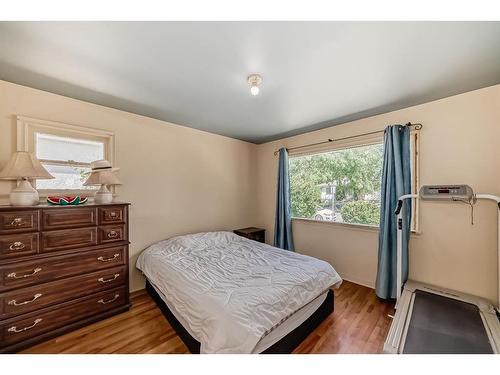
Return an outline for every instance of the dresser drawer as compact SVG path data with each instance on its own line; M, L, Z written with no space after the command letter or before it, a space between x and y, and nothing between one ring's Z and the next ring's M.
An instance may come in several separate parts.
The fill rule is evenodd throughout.
M126 267L120 267L102 270L88 274L73 277L43 284L11 291L0 294L0 319L4 319L12 316L26 313L46 307L64 302L107 289L114 288L125 285L126 277Z
M97 244L97 227L91 227L89 228L82 228L62 230L43 232L42 235L42 241L41 252L43 253L74 248L90 246Z
M27 211L22 210L15 212L0 212L0 234L17 233L35 231L37 231L39 227L39 210Z
M103 226L98 228L98 236L99 244L103 244L112 242L121 241L127 240L127 234L126 230L125 225L116 225L112 226Z
M67 207L63 208L59 207L57 208L43 210L42 219L43 230L48 230L66 228L89 227L97 224L96 207L83 207L79 208Z
M33 285L38 285L42 283L80 274L96 271L98 270L127 264L128 256L128 250L127 246L119 246L105 249L93 250L80 253L18 263L12 265L0 266L0 292L11 289Z
M123 306L127 303L126 288L123 287L103 292L97 293L74 302L47 308L42 311L33 313L26 317L13 318L0 324L1 336L0 347L5 347L56 329L109 310Z
M118 223L124 223L126 220L126 206L108 206L106 207L98 207L98 221L99 225L107 225L111 224L112 225Z
M37 254L39 247L39 233L19 233L21 234L0 235L0 259L8 259L20 257Z

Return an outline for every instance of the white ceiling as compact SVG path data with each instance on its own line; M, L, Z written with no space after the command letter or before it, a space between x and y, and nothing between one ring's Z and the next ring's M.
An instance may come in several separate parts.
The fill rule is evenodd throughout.
M257 143L377 114L500 83L500 22L133 22L0 22L0 79L131 112ZM246 78L249 73L261 73L264 79L259 97L250 96Z

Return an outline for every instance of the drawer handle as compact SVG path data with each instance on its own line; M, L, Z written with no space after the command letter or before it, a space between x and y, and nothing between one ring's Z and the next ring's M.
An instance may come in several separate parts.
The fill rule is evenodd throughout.
M104 256L100 256L96 259L99 261L103 262L107 262L117 259L120 255L119 253L115 253L112 257L106 258L102 257Z
M120 234L116 231L113 230L107 233L107 237L111 239L112 238L117 238L119 235Z
M115 296L111 299L106 301L103 299L98 300L98 303L103 304L107 304L111 303L115 301L119 298L119 294L115 294Z
M110 219L114 220L119 218L118 213L113 211L114 212L110 212Z
M17 241L16 241L9 246L9 250L14 251L21 250L25 248L26 246L23 242Z
M16 218L15 218L11 221L10 226L16 227L19 226L23 225L23 219L19 217L18 217Z
M108 279L106 279L102 278L102 277L98 279L98 282L105 283L111 282L117 279L120 275L119 273L115 274L114 275L114 276Z
M13 326L8 329L8 332L11 332L18 333L26 331L34 327L44 319L39 318L37 319L36 319L32 325L28 326L18 330L16 326Z
M34 276L35 275L39 272L42 271L42 268L35 268L32 273L30 273L19 276L14 272L7 275L8 278L21 279Z
M28 300L23 302L19 302L19 304L16 300L12 300L8 302L8 305L19 306L25 305L33 302L38 299L38 298L42 296L41 292L34 295L34 297L30 300Z

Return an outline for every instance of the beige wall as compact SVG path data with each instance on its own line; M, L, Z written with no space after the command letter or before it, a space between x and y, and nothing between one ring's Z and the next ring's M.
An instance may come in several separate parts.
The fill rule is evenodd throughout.
M0 80L0 167L5 164L15 149L16 139L16 115L20 115L113 131L115 135L115 165L121 168L120 175L123 185L117 188L118 200L131 202L130 216L131 290L143 288L143 279L135 267L135 260L143 248L157 241L174 235L207 230L231 229L255 224L256 208L252 199L255 195L255 145L248 143L96 105L5 82ZM0 196L8 193L13 185L7 181L0 181Z
M270 242L273 230L277 159L272 152L282 146L290 147L382 129L389 124L413 122L421 122L424 126L420 133L420 184L467 183L477 192L500 194L500 85L491 87L377 116L260 145L257 149L257 171L258 225L265 227ZM494 302L497 298L496 208L493 202L479 202L475 208L475 225L470 226L470 208L464 204L447 204L432 202L421 202L420 223L421 234L412 236L410 244L410 278L486 297ZM378 231L330 223L294 220L293 227L295 244L298 251L329 261L344 278L363 284L374 286L377 262Z
M15 116L19 115L114 131L116 136L115 164L121 168L120 176L124 185L117 188L118 200L132 202L130 216L131 236L131 290L143 288L143 279L135 269L135 261L140 251L153 242L174 235L206 230L228 229L256 224L267 228L268 243L273 237L276 172L276 158L272 152L283 145L289 147L381 129L392 123L420 122L425 125L421 133L420 176L422 184L455 183L468 183L478 192L500 194L500 85L389 113L257 146L252 144L24 87L0 81L0 166L4 165L16 147ZM475 226L470 225L469 210L466 205L430 203L421 204L421 234L411 237L411 278L480 295L495 301L497 267L496 244L496 212L493 203L481 202L475 208ZM378 231L337 224L311 222L295 220L293 224L295 242L298 251L330 261L344 278L373 287L376 273ZM0 198L11 190L13 183L0 181Z

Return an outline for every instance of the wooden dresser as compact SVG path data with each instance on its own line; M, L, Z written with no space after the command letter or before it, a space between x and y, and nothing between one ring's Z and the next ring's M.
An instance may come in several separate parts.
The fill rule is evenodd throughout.
M128 262L128 203L113 203L108 205L56 206L43 205L27 207L0 206L0 352L14 352L39 342L129 309Z

